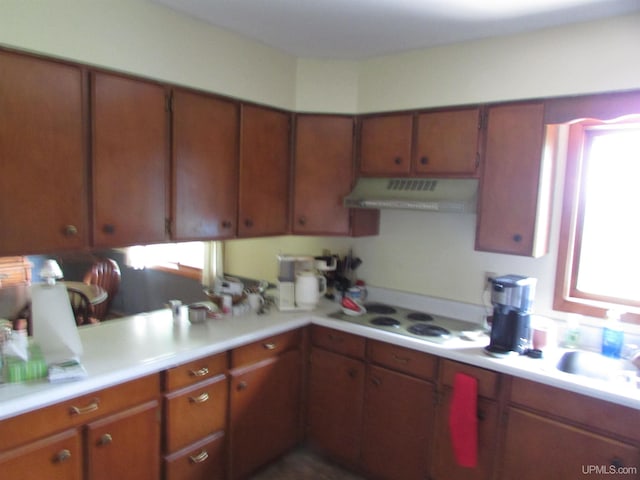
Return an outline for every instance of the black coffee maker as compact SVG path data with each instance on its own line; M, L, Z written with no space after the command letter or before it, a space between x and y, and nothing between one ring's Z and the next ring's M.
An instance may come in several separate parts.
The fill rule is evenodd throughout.
M530 335L530 317L537 279L529 277L514 275L505 275L491 279L492 286L491 293L491 302L494 308L490 336L490 345L485 349L490 353L499 354L507 354L513 352L523 354L528 350Z

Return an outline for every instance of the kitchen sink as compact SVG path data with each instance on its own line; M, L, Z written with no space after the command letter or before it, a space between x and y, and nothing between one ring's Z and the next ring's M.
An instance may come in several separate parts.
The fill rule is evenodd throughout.
M563 372L590 378L611 381L624 381L631 382L638 373L638 371L632 363L627 360L610 358L594 352L577 350L565 352L560 359L556 366L557 369Z

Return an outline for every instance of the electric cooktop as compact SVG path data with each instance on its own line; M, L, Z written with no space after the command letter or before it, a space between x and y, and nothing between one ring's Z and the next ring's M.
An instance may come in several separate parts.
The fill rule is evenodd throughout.
M329 315L330 318L342 320L361 325L432 342L442 344L456 338L461 338L469 340L475 340L484 334L482 328L477 324L428 313L380 303L365 303L366 313L357 316L346 314L341 310Z

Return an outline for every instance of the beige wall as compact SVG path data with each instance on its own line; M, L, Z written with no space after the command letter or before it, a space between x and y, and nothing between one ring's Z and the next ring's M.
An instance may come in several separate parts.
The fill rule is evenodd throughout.
M97 65L298 111L353 113L640 88L640 64L636 48L640 43L640 14L537 32L421 50L355 62L296 58L143 0L69 0L47 1L1 0L0 23L0 44ZM380 236L361 239L286 237L226 242L227 267L232 273L275 279L277 253L320 253L324 247L343 254L351 247L365 262L358 273L373 285L425 294L481 305L483 272L512 273L536 276L540 280L536 304L540 314L551 310L560 202L556 194L551 254L539 260L473 251L475 216L391 211L382 212Z

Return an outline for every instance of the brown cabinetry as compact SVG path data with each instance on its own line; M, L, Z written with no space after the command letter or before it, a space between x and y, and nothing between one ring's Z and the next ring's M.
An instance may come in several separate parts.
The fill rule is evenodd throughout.
M0 51L0 172L0 255L30 254L82 248L88 244L88 222L87 177L84 112L86 105L84 100L86 80L80 67L8 52Z
M488 480L494 477L494 467L499 427L499 405L498 398L500 391L500 375L495 372L448 360L442 360L440 370L440 385L441 393L436 411L432 474L433 480ZM478 461L476 467L464 467L459 465L454 454L449 424L453 394L454 380L456 373L461 373L477 379L478 393L477 407L478 425L477 441L478 445Z
M234 237L236 229L238 186L238 161L239 105L235 102L224 100L208 95L177 89L172 94L173 161L172 165L173 185L173 218L175 223L173 237L177 240L192 240Z
M349 209L343 206L343 200L350 192L354 183L354 118L350 116L326 115L296 115L293 192L293 214L292 229L294 234L319 234L360 236L378 234L379 212L359 209Z
M640 411L519 378L512 378L511 394L505 431L504 450L501 455L500 478L505 480L515 478L527 479L542 478L573 478L596 474L614 478L627 478L630 472L616 469L627 467L638 468L640 461L640 436L636 427L640 418Z
M473 177L477 175L480 114L479 108L474 107L463 109L439 110L411 113L391 114L369 116L362 118L360 145L360 171L363 175L378 176L400 176Z
M281 336L271 337L248 345L232 352L232 363L230 393L230 479L245 478L255 470L283 454L298 443L301 437L300 423L302 374L301 331L296 329Z
M132 78L98 72L92 75L91 105L92 109L92 140L93 242L96 247L107 247L164 242L167 218L169 155L167 97L164 86Z
M433 383L385 368L370 365L366 376L362 436L361 466L364 470L371 473L375 478L417 480L425 479L428 474L432 427L435 404L435 388Z
M164 399L164 480L205 480L223 479L225 474L225 436L227 415L228 383L226 375L227 365L227 353L222 353L200 359L166 370L163 374L165 392Z
M485 154L480 185L476 239L476 250L537 257L546 254L548 250L549 222L551 201L551 167L547 152L552 148L543 149L545 141L544 107L541 102L492 106L488 108ZM553 137L546 140L553 144Z
M288 230L289 222L290 141L290 114L282 111L256 106L243 104L241 110L240 149L240 172L239 195L238 235L242 237L252 237L285 234Z
M153 375L95 392L21 415L0 421L0 470L10 478L84 479L89 480L117 478L123 480L145 479L156 480L159 476L160 443L159 384L157 375Z

